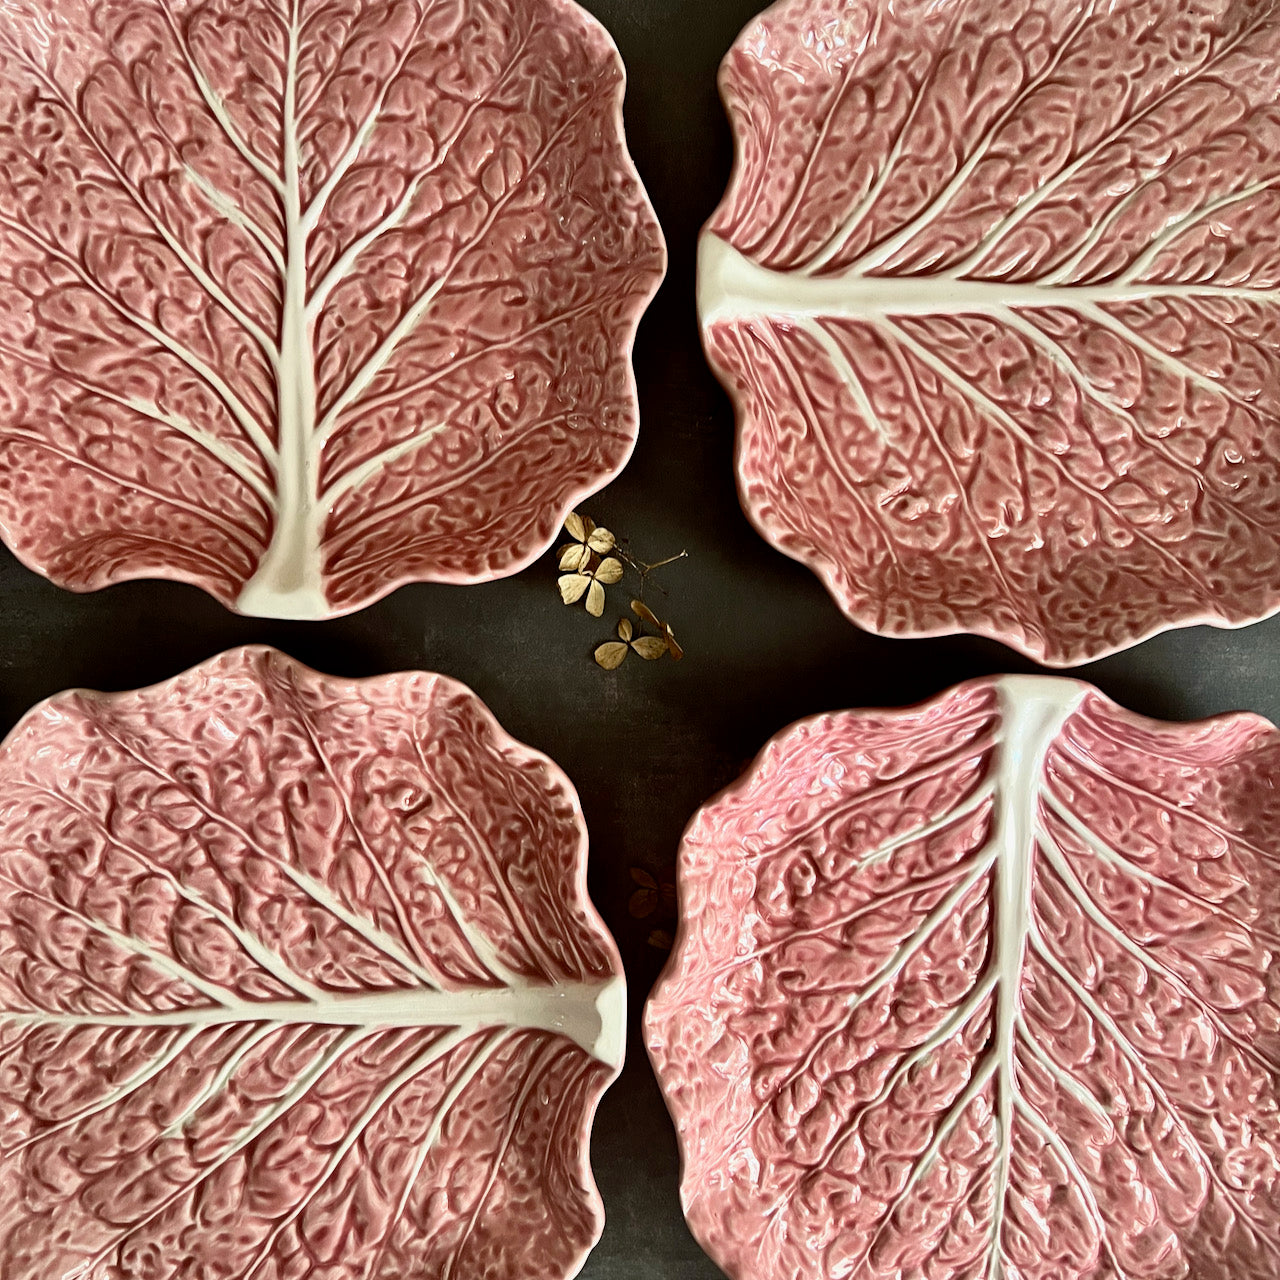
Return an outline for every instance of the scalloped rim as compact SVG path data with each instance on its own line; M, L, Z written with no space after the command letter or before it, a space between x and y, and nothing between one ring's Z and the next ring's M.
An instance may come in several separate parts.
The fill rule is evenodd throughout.
M680 1167L680 1198L689 1228L701 1248L731 1280L758 1280L739 1270L729 1269L718 1256L718 1248L705 1232L687 1220L686 1197L690 1160L681 1119L687 1113L680 1108L658 1052L667 1039L659 1027L659 1007L665 1002L667 991L685 965L688 940L687 894L688 872L687 840L695 824L715 811L721 804L746 790L773 751L794 735L817 727L824 721L855 722L868 719L905 718L919 715L966 691L999 686L1003 680L1014 679L1049 683L1066 688L1074 687L1082 698L1092 696L1113 707L1137 723L1157 727L1201 728L1238 721L1261 731L1277 732L1277 726L1260 714L1247 711L1224 712L1192 721L1161 720L1128 710L1090 682L1073 677L1053 675L1010 676L993 675L960 682L931 697L904 706L850 709L815 713L793 721L769 737L740 775L702 804L689 819L682 832L676 862L677 921L672 951L644 1003L641 1021L641 1034L645 1050L675 1131ZM674 1024L677 1006L671 1005L673 1012L662 1019L668 1025Z
M1268 611L1236 622L1213 616L1187 616L1157 624L1142 633L1117 644L1094 648L1076 657L1048 657L1042 649L1013 632L996 626L964 626L895 630L871 625L858 614L857 601L874 599L868 596L857 597L836 582L841 566L820 551L802 552L785 549L749 496L742 466L747 419L745 400L711 354L707 326L703 324L699 305L699 333L706 362L731 402L735 420L734 470L736 491L743 514L759 536L776 551L813 572L843 615L860 630L886 639L908 640L971 636L994 641L1051 670L1063 670L1087 665L1134 647L1167 632L1204 625L1222 631L1237 631L1280 615L1280 595ZM702 246L741 178L743 159L738 121L730 105L727 84L727 62L748 33L774 13L787 9L791 0L776 0L745 24L722 59L717 76L717 91L734 140L734 156L724 195L699 231L697 279L700 287L702 276Z
M412 670L352 678L321 673L271 645L247 644L228 649L152 684L117 691L103 691L81 686L69 687L39 700L23 713L0 741L0 757L9 752L16 737L54 702L70 696L83 696L107 705L141 695L164 696L174 682L216 671L220 674L253 681L253 660L276 662L326 684L352 689L373 685L394 685L412 677L425 677L433 686L470 698L493 730L498 747L516 757L537 765L569 799L579 836L572 887L574 908L580 910L607 958L620 995L622 1025L616 1060L595 1096L589 1100L575 1135L579 1156L575 1171L586 1194L585 1201L595 1224L592 1238L561 1274L561 1280L574 1280L601 1237L605 1223L604 1204L590 1164L590 1143L597 1111L606 1091L615 1083L624 1065L627 1034L627 981L618 946L588 893L587 876L589 837L577 789L562 768L549 756L509 734L482 698L468 684L440 673Z
M272 620L322 622L348 616L375 604L403 587L420 583L456 586L478 585L515 576L544 556L556 542L566 517L581 503L617 480L634 455L640 428L639 391L634 368L634 349L640 324L666 278L669 268L669 253L660 221L628 147L623 108L628 82L626 67L614 38L602 21L574 0L549 0L563 21L577 21L601 38L618 75L613 88L612 124L619 166L635 183L659 260L649 288L637 295L621 331L621 340L614 354L625 366L627 393L626 414L619 428L628 435L616 464L570 491L569 499L543 509L555 511L557 517L548 537L537 542L532 551L479 574L452 572L445 566L427 575L406 573L388 579L358 601L330 608L318 616ZM234 615L249 617L267 616L244 612L210 589L206 577L179 569L116 577L106 575L96 586L67 586L36 559L18 550L10 526L0 519L0 539L22 565L57 586L83 596L124 582L147 581L176 582L198 587Z

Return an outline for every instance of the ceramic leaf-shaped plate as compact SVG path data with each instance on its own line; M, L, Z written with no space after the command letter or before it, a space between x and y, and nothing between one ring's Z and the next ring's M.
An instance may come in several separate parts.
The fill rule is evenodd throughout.
M968 631L996 638L1052 666L1084 662L1176 625L1244 625L1280 608L1280 6L1273 0L905 0L781 0L746 29L724 61L720 81L739 149L732 184L701 242L699 290L705 349L738 406L738 481L745 510L767 539L818 572L850 619L883 634L916 636Z
M1045 676L972 681L917 709L824 715L795 725L769 743L746 777L698 813L686 833L678 865L681 919L675 952L646 1009L646 1041L681 1137L685 1213L703 1245L734 1280L879 1280L909 1276L945 1280L1272 1280L1280 1268L1280 732L1258 717L1238 714L1187 726L1156 723L1125 712L1088 685Z
M473 693L440 676L411 673L353 682L317 675L273 650L244 648L155 687L125 694L65 693L34 709L0 748L0 1272L8 1280L184 1280L196 1276L251 1280L342 1274L345 1279L558 1280L575 1272L601 1229L601 1204L586 1161L595 1103L622 1062L626 998L618 954L585 895L586 835L573 789L552 762L507 737Z
M79 591L142 575L195 582L240 613L321 619L361 608L406 581L477 582L517 571L548 547L567 510L618 473L633 447L638 418L629 355L636 326L665 269L663 240L622 140L623 65L605 30L570 0L8 0L0 10L0 533L26 564Z

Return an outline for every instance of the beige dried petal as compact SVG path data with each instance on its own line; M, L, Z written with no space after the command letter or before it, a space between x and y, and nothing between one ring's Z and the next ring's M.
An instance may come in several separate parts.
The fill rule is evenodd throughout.
M628 649L628 645L615 641L602 643L594 652L594 657L597 664L606 670L616 669L625 659Z
M629 619L624 618L619 622L617 631L618 635L623 642L630 642L634 633L634 629Z
M590 552L586 546L580 543L565 548L561 556L559 567L561 571L577 572L583 569L589 561Z
M667 643L665 638L654 636L644 636L634 640L631 645L638 655L649 661L655 660L662 657L667 650Z
M595 585L590 578L585 575L575 573L561 576L558 580L558 585L564 604L574 604L578 602L591 586Z
M567 517L564 523L565 530L575 539L579 542L585 542L587 537L587 531L584 525L583 518L574 510Z
M682 659L684 655L683 649L677 642L669 627L665 627L664 630L668 650L674 660L678 661Z
M600 563L594 574L596 580L606 585L612 585L620 581L623 575L623 566L619 560L612 558L607 558Z
M632 600L631 607L634 613L644 622L656 628L660 629L662 625L649 608L641 600Z
M599 554L604 555L613 549L616 544L615 536L609 530L602 528L597 528L589 533L587 542L591 549Z
M603 614L605 603L605 592L599 581L591 580L587 591L586 608L588 613L597 618Z

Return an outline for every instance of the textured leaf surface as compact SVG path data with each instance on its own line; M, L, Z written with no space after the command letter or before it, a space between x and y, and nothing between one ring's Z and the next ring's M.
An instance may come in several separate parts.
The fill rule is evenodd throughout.
M707 353L739 407L739 481L746 511L769 540L818 571L850 618L881 633L918 635L973 630L1054 664L1078 663L1177 624L1241 625L1280 608L1280 324L1280 6L1271 0L782 0L746 29L724 62L720 81L740 150L734 179L701 244L700 302Z
M25 562L78 590L149 574L192 580L245 613L319 617L353 610L411 579L474 581L513 572L545 549L568 506L612 476L628 458L637 425L628 355L635 326L664 269L662 238L621 140L622 64L603 29L568 0L8 0L0 16L0 526Z
M735 1280L1268 1280L1280 1271L1280 966L1279 733L1262 719L1242 715L1177 727L1134 717L1079 682L1025 677L972 682L912 711L848 713L801 722L771 742L747 776L694 818L680 854L681 932L676 954L646 1010L646 1040L682 1138L686 1214L704 1245Z
M6 1280L240 1280L560 1277L574 1271L600 1230L601 1214L585 1151L593 1107L620 1062L624 995L617 953L585 896L585 833L572 789L551 762L507 738L474 694L439 676L409 674L356 683L318 676L270 649L237 650L156 688L120 695L64 694L31 712L0 750L0 1266Z

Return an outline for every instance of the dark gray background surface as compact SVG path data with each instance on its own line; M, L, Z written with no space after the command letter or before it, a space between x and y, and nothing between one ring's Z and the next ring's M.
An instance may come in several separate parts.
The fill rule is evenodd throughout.
M608 1215L604 1237L582 1272L584 1280L711 1280L720 1274L691 1239L680 1217L675 1139L636 1032L642 1002L665 957L647 939L669 920L628 916L634 866L669 875L682 828L696 807L739 774L768 736L804 714L845 707L913 703L968 677L1035 667L997 644L963 637L924 641L877 640L845 621L811 572L770 549L749 527L737 504L732 471L733 422L729 404L701 357L694 306L695 235L725 189L732 148L714 82L719 59L763 0L585 0L614 35L628 67L627 125L630 147L669 240L670 274L641 328L635 354L643 424L635 456L620 480L582 508L652 561L686 548L691 558L662 572L666 613L688 652L682 664L629 661L617 673L604 674L589 659L626 595L617 591L602 622L560 604L550 557L513 579L478 587L412 586L353 616L325 624L287 624L236 617L194 588L148 581L80 597L51 586L0 550L0 728L7 729L34 701L69 686L120 689L153 683L239 642L269 642L322 671L359 676L410 668L444 671L475 688L510 732L554 757L576 782L592 835L590 889L621 949L630 982L633 1031L626 1070L600 1106L592 1159ZM1170 633L1078 672L1134 711L1176 720L1247 708L1280 721L1280 618L1236 632L1199 628Z

